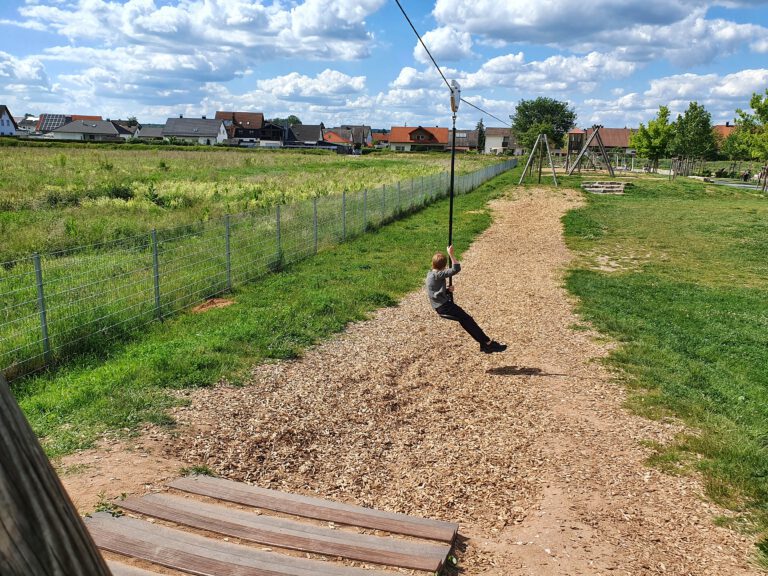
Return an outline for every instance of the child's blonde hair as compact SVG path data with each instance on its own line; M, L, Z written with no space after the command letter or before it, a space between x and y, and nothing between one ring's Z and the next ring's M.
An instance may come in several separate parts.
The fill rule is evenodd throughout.
M447 259L445 255L440 252L436 252L432 258L432 268L437 270L441 270L445 268L447 264Z

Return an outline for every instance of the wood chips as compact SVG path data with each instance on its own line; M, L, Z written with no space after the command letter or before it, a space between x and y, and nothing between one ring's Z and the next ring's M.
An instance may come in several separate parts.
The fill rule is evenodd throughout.
M572 256L563 244L560 216L581 202L579 191L519 190L520 198L495 201L493 226L469 248L458 246L464 270L456 278L456 299L492 337L510 344L505 354L485 355L457 323L439 319L429 306L423 290L408 295L397 307L384 309L296 360L254 367L250 385L185 392L192 404L174 411L181 427L160 442L164 460L208 466L221 476L271 488L459 523L464 540L457 553L463 575L727 575L760 573L748 562L754 546L746 537L713 525L714 516L726 513L704 500L698 478L667 476L643 464L650 452L641 441L666 442L683 429L675 422L650 422L623 410L624 392L600 362L608 351L593 332L573 329L580 321L562 284L563 273ZM432 253L445 246L424 246L425 275ZM119 494L121 482L112 482L110 494Z

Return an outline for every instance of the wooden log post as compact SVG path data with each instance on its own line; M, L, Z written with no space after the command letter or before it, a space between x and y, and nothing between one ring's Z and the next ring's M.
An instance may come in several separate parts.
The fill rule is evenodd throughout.
M5 576L71 576L75 575L110 576L110 572L26 419L11 393L4 375L0 370L0 575Z

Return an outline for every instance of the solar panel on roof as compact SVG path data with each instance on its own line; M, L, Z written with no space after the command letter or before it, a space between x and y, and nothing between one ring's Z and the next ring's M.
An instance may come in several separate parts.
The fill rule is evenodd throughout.
M67 119L66 115L60 114L45 114L41 115L39 131L51 131L62 126L67 123Z

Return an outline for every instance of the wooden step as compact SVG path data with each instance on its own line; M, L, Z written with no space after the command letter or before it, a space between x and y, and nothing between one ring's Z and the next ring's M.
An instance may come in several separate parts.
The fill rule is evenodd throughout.
M298 516L354 526L446 542L452 545L458 530L458 524L415 517L403 514L380 511L347 504L256 487L228 480L206 476L191 476L177 479L168 484L171 488L235 503Z
M305 559L272 552L268 552L241 545L226 542L124 516L116 517L104 512L99 512L86 519L85 523L98 547L119 554L148 561L169 568L201 576L391 576L391 573L344 566L339 563Z
M111 572L112 576L159 576L158 572L152 572L142 569L126 565L122 563L110 560L107 564Z
M345 558L366 562L436 572L440 570L451 549L450 544L436 544L423 541L411 541L398 538L367 535L324 527L302 522L258 514L251 511L238 510L218 504L206 503L178 496L153 494L138 498L132 498L120 503L120 507L131 511L212 532L270 546Z

